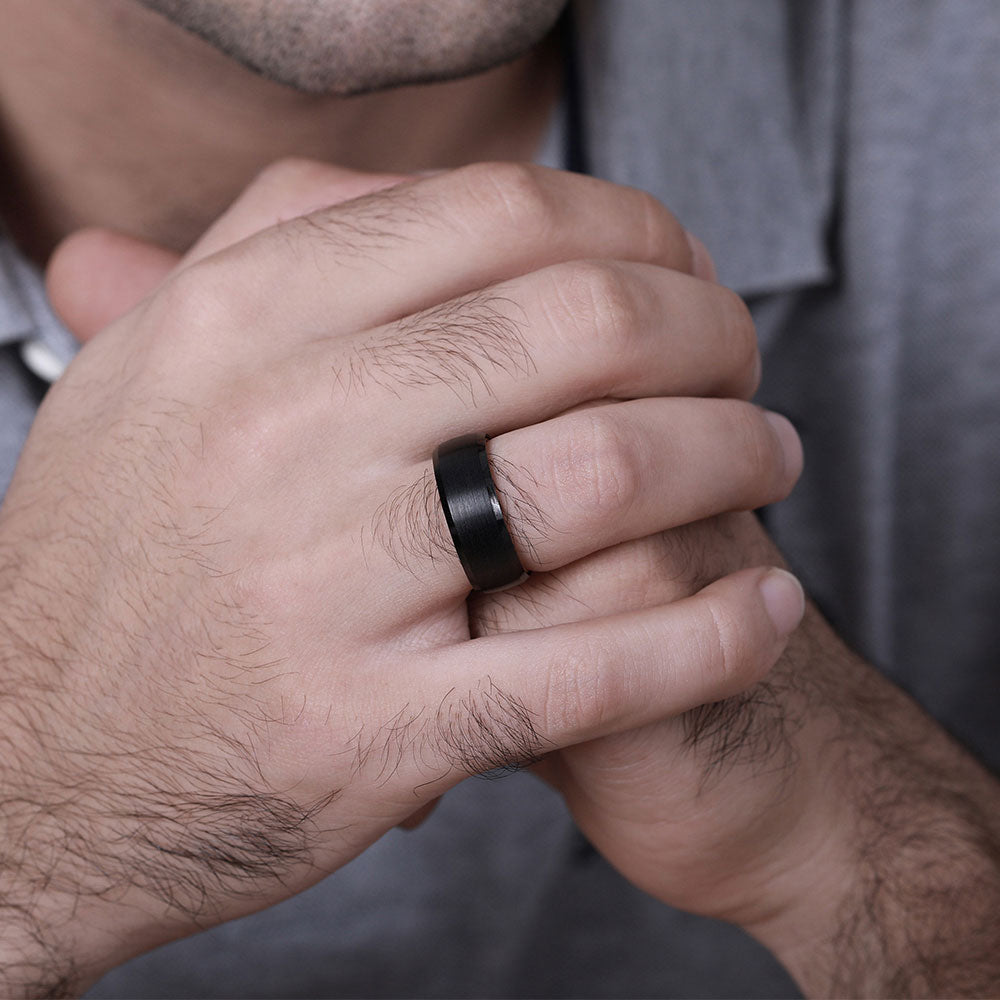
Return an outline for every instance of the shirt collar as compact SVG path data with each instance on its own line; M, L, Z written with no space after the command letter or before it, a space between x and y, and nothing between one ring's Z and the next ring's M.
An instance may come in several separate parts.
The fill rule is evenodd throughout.
M795 18L785 0L757 0L752 4L698 4L640 0L616 4L583 0L575 7L582 134L589 173L652 192L710 247L722 282L743 294L763 293L832 280L828 224L834 200L841 61L837 48L844 5L832 0L810 6L810 18Z
M30 365L40 375L48 379L48 373L66 367L81 346L53 312L45 291L43 278L37 267L22 254L6 234L0 231L0 345L19 343L33 351L36 357L41 352L51 360L43 372Z

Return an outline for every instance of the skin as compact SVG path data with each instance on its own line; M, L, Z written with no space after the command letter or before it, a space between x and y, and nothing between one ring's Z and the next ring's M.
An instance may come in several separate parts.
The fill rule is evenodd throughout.
M533 769L561 792L586 835L628 879L669 904L741 925L774 952L810 996L988 996L998 980L995 915L1000 893L998 874L1000 797L996 780L910 700L843 644L812 606L765 683L732 700L548 754ZM782 559L753 516L735 512L610 547L530 580L512 591L469 598L470 632L486 636L568 622L683 599L727 572ZM287 164L247 192L192 253L205 255L254 231L283 204L288 211L308 205L317 193L351 195L362 180L332 167ZM102 297L72 295L76 262L100 252L124 265L156 250L85 233L68 243L54 271L68 311L96 331L156 283L152 268ZM156 261L160 281L182 262L165 254Z
M323 207L395 184L418 164L489 155L426 100L407 106L441 143L402 163L399 140L425 130L388 131L378 104L301 103L128 4L64 5L75 31L61 34L44 6L15 0L9 56L29 78L31 43L58 38L83 69L71 82L57 72L40 94L5 79L14 125L7 170L28 181L47 168L20 220L52 241L83 223L115 224L132 236L89 230L63 245L49 272L53 298L81 334L102 330L50 396L0 519L5 595L30 629L9 628L2 642L7 681L5 780L28 806L54 794L42 825L28 807L14 816L26 861L71 842L78 865L54 871L38 861L7 867L2 885L16 917L7 993L76 988L129 953L299 889L469 771L573 744L537 766L565 795L583 829L628 878L667 901L739 923L758 935L815 995L982 994L995 979L996 785L907 700L845 649L812 609L766 689L678 719L681 708L751 684L775 657L801 609L794 586L766 612L760 570L732 571L781 561L752 517L718 511L751 506L790 487L799 459L792 437L732 399L668 400L667 395L747 396L757 380L756 358L733 297L669 270L711 274L662 211L647 205L663 241L636 255L650 224L628 228L625 191L603 199L568 180L488 168L405 185L338 209ZM290 469L281 503L308 512L323 498L322 527L297 545L275 536L255 452L266 458L316 436L309 422L328 418L307 404L277 410L265 387L279 367L301 388L318 369L352 373L350 348L395 322L378 312L400 288L399 234L420 246L415 300L399 307L412 335L422 308L502 279L524 325L483 313L481 295L451 307L474 363L454 385L391 383L387 418L378 379L354 384L387 479L354 479L374 464L333 448L346 468L320 462L306 484ZM414 459L447 434L419 418L445 407L454 430L497 419L503 501L525 561L537 571L526 588L470 601L420 485L427 466ZM181 816L207 846L232 835L233 780L273 809L271 867L247 852L221 869L204 850L142 882L148 856L124 852L120 868L88 866L106 840L136 847L135 816L101 803L106 826L87 833L89 813L59 790L80 785L82 759L93 787L150 791L150 772L122 765L146 754L151 693L194 756L145 832L164 838ZM287 552L311 552L318 537L351 566L353 536L330 531L330 500L342 488L345 511L367 511L380 597L388 586L401 618L328 622L330 578L282 571ZM240 591L241 608L273 629L268 648L239 646L250 634L197 614L156 560L177 549L164 530L211 547L257 585ZM517 648L469 666L463 643L556 636L560 651L585 641L584 666L609 649L635 701L552 667L551 680L569 680L576 712L531 692L545 653ZM264 273L326 321L325 293L287 263L330 253L329 266L355 265L336 307L348 302L349 328L303 345L300 331L271 330L258 287ZM125 102L113 143L70 131L52 148L38 115L90 114L123 71L118 31L126 25L173 55L173 66L137 46L136 102ZM689 507L664 509L648 499L686 467L661 467L663 414L674 427L688 412L691 449L720 451L722 468L690 469ZM513 159L527 143L512 82L530 58L474 93L454 84L458 107L499 109L488 135ZM251 170L282 152L348 161L360 149L391 174L368 179L333 168L288 161L260 176L185 258L178 258ZM680 680L667 655L700 672L707 600L713 627L752 630L709 640L730 662L721 688L649 690L652 675ZM218 745L248 747L248 702L230 668L258 654L267 680L250 713L281 738L249 741L248 772L218 776ZM400 748L383 739L332 789L328 747L402 723L419 737ZM132 559L77 564L70 621L56 616L45 594L66 598L63 533L85 550L93 537ZM660 382L661 349L648 354L641 302L670 317L676 363ZM328 704L343 662L366 661L380 696ZM644 612L645 651L609 646L607 615ZM201 606L233 603L211 559L189 560ZM125 656L107 637L129 633L119 594L150 608L136 671L135 634ZM176 619L211 642L174 657L164 691L163 649L176 647ZM109 729L92 692L125 685L127 712ZM581 256L616 262L563 272L557 287L577 290L553 310L550 270ZM210 715L193 715L185 691L207 671L217 692ZM148 399L168 395L205 414L188 449L183 408L149 409ZM291 581L324 599L303 623L288 614ZM587 477L558 456L616 441ZM235 149L218 149L219 128L199 73L210 74ZM756 473L723 449L757 426ZM85 705L88 725L39 726L66 704ZM377 515L401 501L417 531L392 533ZM235 510L216 496L219 468L232 469L242 502ZM444 220L458 241L424 240L406 227ZM168 458L175 491L136 495ZM240 371L207 378L214 350L246 359ZM441 573L422 608L413 607L412 574ZM106 170L139 146L141 170L117 171L117 191L105 184ZM176 107L151 117L141 101L178 86ZM323 127L324 150L304 148L318 130L284 130L298 113ZM115 483L101 463L125 455L140 475ZM176 135L195 140L168 170L149 150L176 148ZM239 413L252 436L234 443L218 413ZM358 266L371 267L372 300L351 297ZM400 690L395 666L405 649L418 690ZM354 600L372 568L363 560L343 584ZM192 537L187 518L211 505L221 513ZM600 552L560 550L562 537L589 538ZM402 390L410 403L405 428L392 424ZM564 415L530 409L554 392ZM550 722L525 730L520 705ZM284 654L299 675L278 674L272 657ZM540 416L549 423L540 436L517 430ZM319 209L307 225L273 223ZM605 523L622 524L622 537L598 533ZM84 147L94 170L74 172ZM493 721L468 738L468 719ZM947 832L915 843L913 829ZM471 218L478 242L459 239ZM470 392L484 375L493 393ZM435 688L447 676L455 701ZM420 704L438 724L421 726Z
M15 914L3 940L6 994L76 990L139 950L283 899L348 861L393 825L461 779L727 696L756 681L774 661L802 612L801 589L788 574L758 568L715 583L688 604L470 641L466 580L448 540L426 456L458 426L482 426L491 432L491 461L507 483L508 520L526 568L543 573L611 544L716 512L774 501L788 493L802 465L798 439L787 421L729 396L753 389L755 347L745 308L731 292L689 276L691 249L676 219L642 193L552 171L488 164L392 187L269 229L205 258L196 254L141 305L93 339L46 398L2 509L3 659L9 694L3 704L6 857L0 889ZM680 367L652 333L644 310L673 315ZM630 401L577 410L578 403L620 394ZM703 466L678 460L690 447L707 458Z
M260 75L311 94L359 95L402 85L438 82L485 71L521 55L545 37L566 0L509 0L501 5L487 0L410 0L402 5L394 0L286 0L278 8L267 0L214 0L210 3L187 0L140 0L146 6L200 36Z
M308 157L357 169L401 173L456 166L476 160L531 159L546 127L560 85L556 49L542 44L508 65L433 88L398 88L347 99L305 94L248 71L204 41L131 0L66 0L57 4L3 0L4 31L0 35L0 90L4 103L3 157L0 161L0 212L21 244L42 264L60 240L82 226L101 225L179 251L188 249L267 165L286 156Z

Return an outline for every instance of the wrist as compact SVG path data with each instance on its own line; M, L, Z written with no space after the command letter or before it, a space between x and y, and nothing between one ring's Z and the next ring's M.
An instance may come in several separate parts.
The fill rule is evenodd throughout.
M831 786L829 774L808 780L809 800L801 809L795 826L781 846L781 854L759 886L758 905L743 912L737 922L772 953L808 995L823 995L836 973L836 953L832 943L837 939L844 913L857 895L855 853L857 823L850 797L837 794L837 785Z
M41 886L25 879L24 873L4 869L0 874L0 996L14 998L79 996L106 973L132 957L179 934L163 935L151 919L151 914L120 899L97 899L74 885Z
M44 760L36 741L24 739L23 726L11 725L11 715L24 716L27 707L21 703L16 714L6 702L0 712L3 733L0 737L0 782L5 800L0 821L0 839L5 847L0 855L0 997L70 996L78 994L129 954L121 954L128 937L128 920L114 920L116 901L94 892L89 867L93 855L83 831L86 826L73 820L72 794L35 768L25 770L25 762Z
M807 996L989 996L1000 980L1000 939L995 918L1000 909L1000 793L996 780L903 695L893 690L872 709L872 717L850 737L826 745L833 762L815 805L812 842L802 837L796 863L787 865L769 890L772 907L743 926L780 960Z
M0 846L0 997L70 996L84 991L103 974L140 951L185 931L171 929L133 889L110 880L107 860L113 853L123 857L128 848L95 804L92 788L99 777L89 769L94 755L72 740L81 722L59 694L54 664L44 662L7 626L0 627L0 671L4 680L0 701ZM100 781L114 786L114 776L104 773Z
M837 946L845 916L858 896L855 871L849 859L848 838L839 830L830 833L811 858L781 871L767 886L768 905L742 924L743 928L773 954L798 984L806 997L843 995L830 985L838 980Z

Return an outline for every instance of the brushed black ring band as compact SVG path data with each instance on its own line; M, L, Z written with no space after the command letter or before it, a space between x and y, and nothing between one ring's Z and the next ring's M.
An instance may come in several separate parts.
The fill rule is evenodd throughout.
M473 589L483 591L503 590L523 582L528 575L521 564L505 522L490 469L486 449L487 435L469 434L452 439L440 445L433 454L433 466L438 492L451 536L460 562Z

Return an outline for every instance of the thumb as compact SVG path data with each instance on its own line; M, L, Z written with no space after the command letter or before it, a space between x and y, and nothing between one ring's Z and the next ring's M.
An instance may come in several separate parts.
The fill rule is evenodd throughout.
M97 228L87 228L75 232L60 243L52 255L46 271L47 292L54 310L70 331L83 343L136 305L159 285L181 259L169 250L115 231Z

